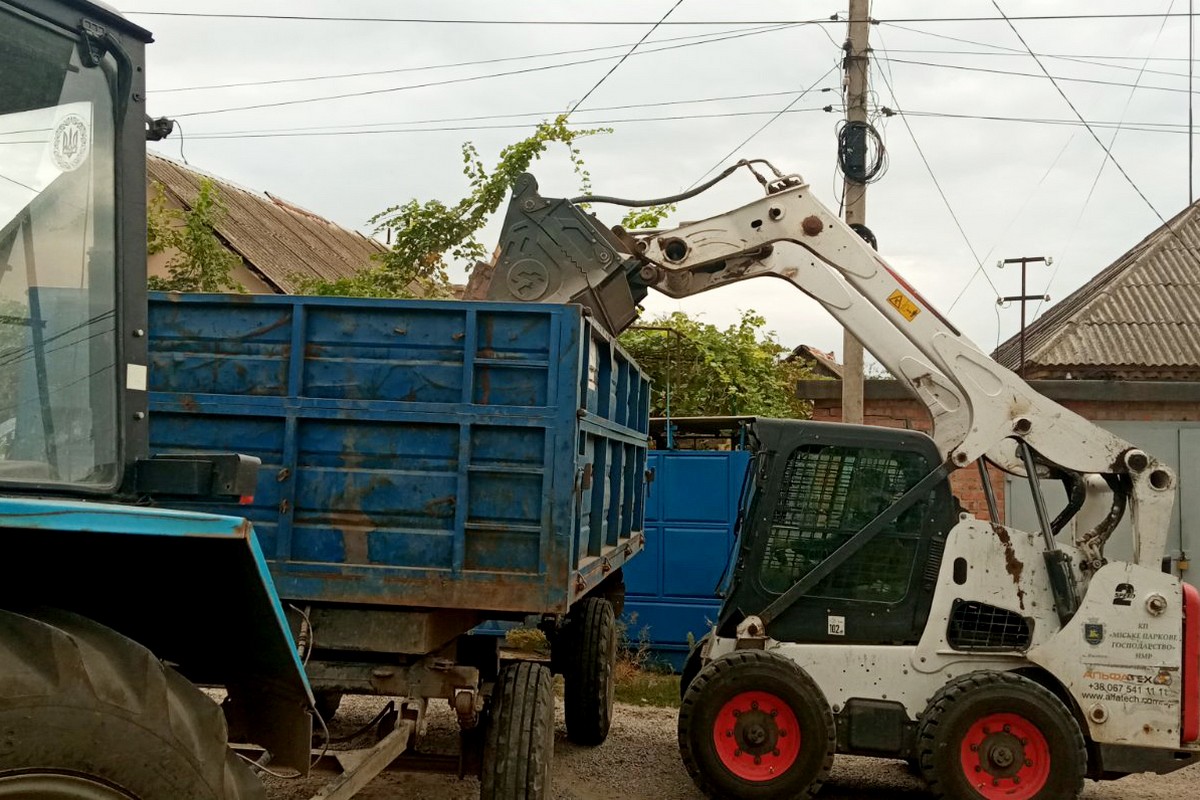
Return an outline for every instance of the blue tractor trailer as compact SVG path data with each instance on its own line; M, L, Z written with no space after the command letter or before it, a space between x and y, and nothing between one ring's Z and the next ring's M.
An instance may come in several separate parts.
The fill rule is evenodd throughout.
M145 108L144 48L152 36L104 5L78 0L0 0L0 465L0 797L242 800L265 797L257 773L305 774L328 737L318 706L331 711L341 691L401 696L380 740L320 793L323 798L347 798L412 745L430 701L447 699L457 714L463 747L454 768L479 775L483 798L547 798L553 735L552 669L564 675L569 736L588 745L604 739L611 712L611 667L624 564L641 550L648 391L642 372L579 307L477 303L358 302L329 299L163 296L147 301L145 140L166 135L170 122L150 119ZM552 643L552 663L500 662L495 640L468 633L478 621L538 615ZM220 706L199 687L223 688Z

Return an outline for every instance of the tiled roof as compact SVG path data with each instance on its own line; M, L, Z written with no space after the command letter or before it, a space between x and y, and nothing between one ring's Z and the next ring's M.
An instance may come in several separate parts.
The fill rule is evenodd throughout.
M221 200L229 211L215 228L218 236L270 285L281 293L297 292L296 274L327 280L343 278L372 265L372 257L387 250L381 243L268 194L258 195L223 180L155 155L147 154L148 180L162 184L169 199L190 208L198 192L200 180L206 177L219 187Z
M1026 378L1063 378L1134 380L1200 380L1200 202L1185 209L1068 297L1058 303L1026 329ZM1017 334L998 347L993 356L1000 364L1015 370L1019 365L1020 338Z

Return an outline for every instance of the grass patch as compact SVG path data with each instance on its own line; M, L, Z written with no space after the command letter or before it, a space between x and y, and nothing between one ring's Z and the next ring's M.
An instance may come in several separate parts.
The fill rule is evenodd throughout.
M661 707L679 707L679 676L666 672L648 668L639 668L626 661L618 660L615 675L615 698L617 702L635 705Z
M618 620L618 650L614 674L615 698L617 702L635 705L661 707L679 707L679 677L653 659L650 646L649 629L645 626L638 631L636 639L630 639L630 627L636 625L636 616L627 623ZM538 660L548 659L550 652L549 642L541 629L517 628L506 632L503 648L510 656ZM556 693L561 696L561 680L556 680Z

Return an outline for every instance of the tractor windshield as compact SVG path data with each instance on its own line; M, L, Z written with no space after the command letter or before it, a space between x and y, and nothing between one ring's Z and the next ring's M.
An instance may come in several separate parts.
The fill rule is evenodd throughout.
M65 485L99 489L116 486L120 454L118 444L116 345L116 248L113 91L118 67L110 55L89 66L83 42L77 36L28 17L0 2L0 482L50 486Z

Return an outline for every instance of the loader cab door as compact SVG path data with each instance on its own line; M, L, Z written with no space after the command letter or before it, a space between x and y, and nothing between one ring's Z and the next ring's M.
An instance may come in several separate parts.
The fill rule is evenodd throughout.
M746 616L759 613L936 468L941 459L932 440L922 433L863 426L791 421L758 420L754 432L758 444L756 484L745 519L734 580L718 623L723 635L731 635L738 622ZM792 642L916 643L926 623L947 534L957 519L948 481L940 481L929 494L885 526L866 546L783 612L767 629L772 638Z

